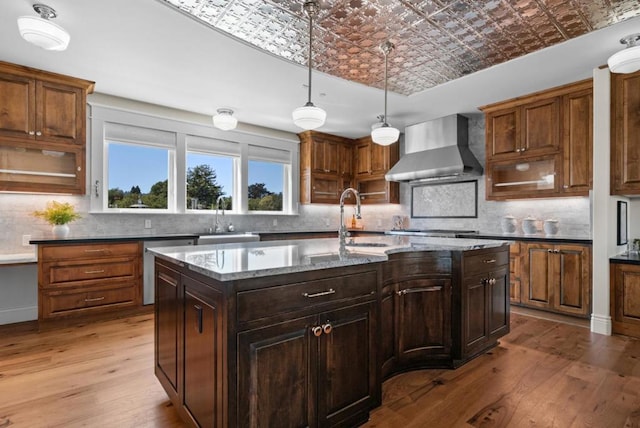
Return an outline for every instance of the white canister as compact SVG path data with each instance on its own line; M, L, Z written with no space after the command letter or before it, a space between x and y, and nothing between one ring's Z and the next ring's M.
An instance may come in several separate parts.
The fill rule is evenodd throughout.
M517 222L514 216L510 215L508 215L503 217L501 222L501 226L503 233L509 233L507 234L515 233L516 231Z
M522 228L524 233L528 235L532 235L537 233L536 219L532 217L528 217L523 219L522 222Z
M546 235L554 235L558 233L559 229L559 221L554 219L549 219L545 220L543 225L544 231Z

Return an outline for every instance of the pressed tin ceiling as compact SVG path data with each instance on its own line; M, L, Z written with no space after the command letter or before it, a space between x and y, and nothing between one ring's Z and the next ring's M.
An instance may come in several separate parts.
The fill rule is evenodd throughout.
M400 94L409 95L616 23L640 15L639 0L456 0L320 0L321 11L314 22L314 68L328 74L378 88L383 88L384 58L378 46L389 38L397 47L389 58L389 89ZM287 60L303 65L307 65L308 35L308 19L302 9L303 0L160 0L219 30Z

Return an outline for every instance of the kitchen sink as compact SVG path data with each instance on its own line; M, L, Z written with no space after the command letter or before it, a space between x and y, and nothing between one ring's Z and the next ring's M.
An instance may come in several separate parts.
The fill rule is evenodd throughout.
M231 243L242 242L259 241L261 237L257 234L247 233L220 233L218 234L214 234L200 235L197 240L196 245L205 245L216 244Z
M345 244L346 246L357 247L385 247L389 245L387 243L375 242L353 242L349 243L349 242Z

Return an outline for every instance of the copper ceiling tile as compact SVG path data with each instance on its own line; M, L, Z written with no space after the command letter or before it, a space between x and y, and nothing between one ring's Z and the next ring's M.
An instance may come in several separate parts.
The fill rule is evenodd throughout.
M397 46L390 56L389 90L408 95L544 48L639 15L640 3L635 0L319 0L320 12L314 23L314 69L381 89L383 85L382 54L378 48L388 38ZM302 9L304 0L158 0L216 29L289 61L306 65L308 52L308 19Z

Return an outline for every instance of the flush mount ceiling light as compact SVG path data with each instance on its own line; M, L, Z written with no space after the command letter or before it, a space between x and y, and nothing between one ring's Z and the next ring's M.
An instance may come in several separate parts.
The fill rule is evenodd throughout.
M237 119L233 115L233 110L226 108L217 109L217 113L213 118L213 123L216 128L220 129L225 131L235 129L237 125Z
M640 70L640 47L637 43L640 39L640 33L636 33L625 37L620 40L620 43L625 44L626 48L612 55L608 60L608 66L611 72L616 73L632 73Z
M70 40L70 36L68 32L58 25L49 20L57 16L56 11L52 8L43 4L34 4L33 8L41 17L31 16L20 16L17 21L21 36L27 41L37 46L47 50L62 51L66 49Z
M313 27L313 20L317 15L320 7L316 1L306 1L303 7L309 19L309 41L308 64L308 102L303 106L295 109L292 113L292 117L295 125L305 130L310 130L315 129L323 125L326 119L326 112L322 109L316 106L311 102L312 84L312 57Z
M380 46L385 58L384 83L384 115L379 116L381 124L379 126L372 130L371 135L372 141L377 144L385 146L392 144L398 140L399 134L399 130L390 126L387 122L387 83L388 61L388 54L394 49L394 45L389 41L387 41Z

